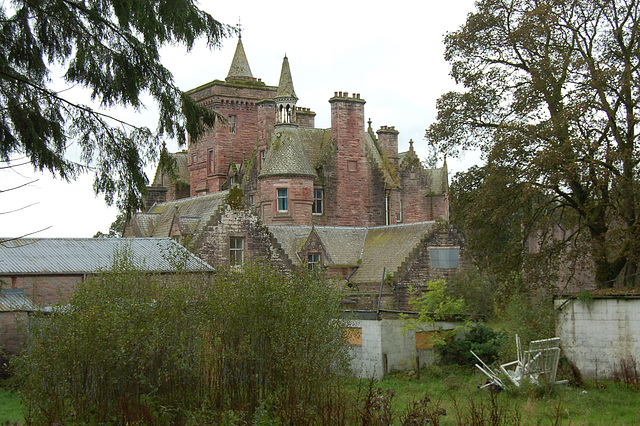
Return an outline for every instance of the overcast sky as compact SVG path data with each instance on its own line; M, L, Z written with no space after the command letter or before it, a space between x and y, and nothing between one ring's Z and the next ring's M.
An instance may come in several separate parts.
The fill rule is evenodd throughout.
M232 2L201 2L201 6L221 22L234 25L241 21L243 44L253 75L269 85L277 85L284 54L288 57L299 106L309 108L316 113L316 127L330 127L330 106L328 101L336 91L359 93L365 101L365 117L371 120L375 131L383 125L394 126L399 132L399 151L407 151L411 138L421 159L427 155L424 131L435 119L436 100L442 93L457 88L449 75L449 66L443 59L445 33L459 28L473 9L473 0L425 1L396 1L392 2L335 0L304 3L236 0ZM0 193L0 213L34 203L38 203L14 213L0 215L0 237L15 237L48 227L33 237L91 237L98 231L107 232L118 211L105 204L101 196L95 197L92 188L92 176L84 176L72 183L56 181L45 175L35 174L30 165L0 171L0 191L39 178L36 183L17 190ZM224 40L221 49L210 51L201 43L189 54L181 45L163 50L163 62L173 73L178 87L188 90L213 80L226 78L238 39L234 37ZM154 104L147 104L147 111L137 115L130 111L108 111L155 129ZM471 154L461 160L447 159L450 176L478 160ZM146 173L152 179L155 166L150 164ZM174 142L168 140L168 146L174 151L179 149Z

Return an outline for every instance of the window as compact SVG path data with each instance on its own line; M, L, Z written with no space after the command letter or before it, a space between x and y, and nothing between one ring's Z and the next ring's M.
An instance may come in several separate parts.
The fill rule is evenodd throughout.
M357 172L358 170L358 165L357 161L352 160L348 160L347 163L347 171L352 172Z
M237 120L235 115L231 115L228 120L229 124L229 132L232 133L236 133L237 127Z
M235 266L243 266L244 244L244 238L238 237L230 237L230 265Z
M266 158L266 152L267 151L264 150L260 151L260 168L262 169L263 166Z
M320 262L320 254L318 253L309 253L307 256L307 265L310 271L311 270L315 269L319 266Z
M192 164L195 164L197 161L197 155L198 154L194 153L192 155Z
M288 193L287 188L278 188L277 191L277 195L278 211L288 211Z
M459 248L430 248L430 262L431 268L436 269L450 269L459 267Z
M249 204L252 206L256 205L255 204L255 195L251 194L253 195L249 195Z
M322 214L323 212L323 190L321 189L314 189L314 197L312 209L312 213L315 214Z
M213 150L209 150L208 153L208 174L213 174L215 171L215 161L214 152Z

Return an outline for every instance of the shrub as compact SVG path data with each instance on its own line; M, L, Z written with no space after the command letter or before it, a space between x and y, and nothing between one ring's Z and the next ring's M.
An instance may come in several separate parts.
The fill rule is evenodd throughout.
M506 337L506 333L495 331L490 327L482 323L473 324L468 330L462 330L458 332L456 337L447 340L444 344L440 345L436 348L439 354L441 363L446 364L473 365L476 361L470 351L475 353L486 363L492 363L496 361L498 356L499 350Z
M218 270L216 276L180 274L172 276L149 275L139 272L125 249L116 256L113 269L88 279L80 286L68 305L55 307L50 315L38 315L31 325L30 351L16 362L20 388L27 411L27 421L34 424L72 423L163 424L222 421L232 417L248 421L262 401L274 401L279 415L292 405L312 413L337 377L347 372L348 356L342 337L343 322L339 318L339 293L321 277L305 271L284 275L269 265L247 265L241 270Z

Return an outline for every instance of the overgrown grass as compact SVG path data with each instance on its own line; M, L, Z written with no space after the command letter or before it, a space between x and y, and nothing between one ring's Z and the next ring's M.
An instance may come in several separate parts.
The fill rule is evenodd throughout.
M19 397L17 393L8 389L0 387L0 424L5 424L7 421L11 423L24 423L24 418Z
M532 387L501 392L496 395L495 404L505 420L501 422L475 423L478 424L511 424L534 425L540 424L587 425L613 424L620 425L637 425L640 408L640 393L623 383L599 380L597 387L595 381L585 381L584 387L557 386L551 389L540 389ZM492 406L491 393L485 389L478 389L477 385L484 382L486 377L477 370L459 367L446 367L434 366L422 370L420 380L403 373L390 375L379 383L380 388L394 390L396 396L393 406L394 412L400 412L412 401L423 398L425 394L429 395L432 402L445 409L448 414L440 418L440 424L446 425L463 424L474 424L468 416L474 411L483 411L489 418Z
M474 370L457 366L447 367L434 366L422 370L420 379L401 373L393 374L381 381L373 383L374 391L379 387L383 389L382 395L387 395L386 390L393 391L391 409L393 424L401 424L401 416L412 404L428 395L431 401L428 406L433 410L443 408L447 414L438 418L440 425L474 424L471 415L482 412L489 419L492 411L497 416L502 415L502 421L475 424L568 425L600 425L604 424L635 425L640 411L640 393L623 383L608 381L586 381L583 387L560 386L550 390L530 388L496 394L493 402L489 391L478 389L477 384L484 382L484 375ZM18 394L5 388L0 388L0 423L8 421L20 423L24 422ZM350 384L350 392L354 397L359 391L366 394L370 382L361 381ZM365 411L364 407L357 407L362 415ZM386 424L375 422L371 424Z

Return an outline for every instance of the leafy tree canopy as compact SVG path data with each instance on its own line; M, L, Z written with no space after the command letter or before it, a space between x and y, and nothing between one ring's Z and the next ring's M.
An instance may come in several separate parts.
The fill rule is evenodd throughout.
M493 209L485 202L482 209L469 212L467 217L478 221L483 216L495 225L503 218L512 222L495 237L503 238L516 231L515 217L524 224L523 230L548 229L549 225L539 222L551 218L562 231L559 242L580 242L589 248L595 269L595 280L601 286L610 286L618 276L630 281L637 272L640 229L638 221L639 181L638 119L640 96L640 13L637 0L583 0L561 1L513 0L479 0L475 13L470 14L464 26L446 36L446 58L451 64L453 77L464 86L464 91L446 93L438 100L438 120L427 131L427 138L435 149L452 156L466 149L481 149L487 164L459 178L460 195L469 201L487 197L496 202Z
M176 138L180 145L184 145L187 131L196 140L207 126L213 126L215 113L199 106L175 85L171 74L160 62L159 49L164 45L180 43L191 49L197 38L206 38L209 47L216 47L229 32L229 28L197 8L192 0L142 0L138 1L104 0L51 0L37 1L15 0L8 5L5 1L0 8L0 159L8 163L14 155L26 156L38 172L46 170L63 179L72 180L80 173L89 170L95 173L94 190L103 194L109 204L116 202L121 211L130 212L140 207L140 195L145 189L148 180L141 169L147 161L158 156L161 138ZM77 103L65 96L65 91L53 90L52 71L62 70L66 85L87 88L94 102L105 108L117 105L142 109L141 95L148 92L159 108L158 127L153 130L115 119L88 106ZM67 156L68 147L75 143L79 148L82 158L75 162Z

